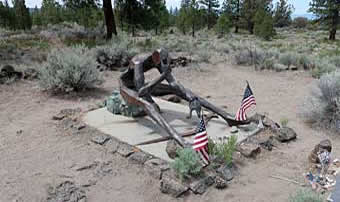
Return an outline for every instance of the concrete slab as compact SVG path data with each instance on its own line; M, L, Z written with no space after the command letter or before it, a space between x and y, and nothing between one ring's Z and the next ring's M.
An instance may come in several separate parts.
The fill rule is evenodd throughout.
M166 132L155 124L153 122L149 117L138 118L134 118L117 115L114 115L104 108L88 112L83 118L86 124L96 128L102 132L115 137L118 139L131 145L135 145L142 142L152 140L164 136L168 136ZM155 100L159 105L163 113L162 114L167 121L180 133L182 133L195 128L199 120L195 115L192 119L186 119L189 110L187 106L182 105L169 102L155 98ZM215 139L226 136L231 136L230 128L222 118L211 120L207 127L208 136ZM161 143L139 146L138 147L143 150L165 160L171 160L167 155L165 150L166 142L161 142ZM241 141L247 137L257 126L247 126L234 135L238 136L238 141ZM188 140L193 142L193 137L189 137Z

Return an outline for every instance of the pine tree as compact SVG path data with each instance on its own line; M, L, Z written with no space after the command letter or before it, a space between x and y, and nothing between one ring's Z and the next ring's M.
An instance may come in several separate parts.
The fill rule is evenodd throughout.
M339 15L340 9L340 0L312 0L310 3L310 7L309 12L311 12L315 15L316 15L319 20L328 24L329 24L330 30L329 36L329 40L335 40L336 38L336 33L340 20L340 13Z
M227 33L229 32L231 25L231 23L229 15L226 13L222 13L224 14L220 15L217 21L216 27L216 31L221 35L223 36Z
M207 21L208 29L211 29L216 20L218 15L217 16L218 9L220 5L218 0L200 0L199 3L203 5L206 10L207 14Z
M60 4L54 0L44 0L42 1L41 14L42 24L45 25L51 24L55 24L59 23L63 21L62 16L61 9L62 9Z
M256 13L254 21L254 29L255 35L256 35L265 39L266 40L270 40L275 34L275 30L273 24L273 18L271 14L263 8L259 8Z
M276 27L280 27L289 26L291 23L292 22L291 15L293 12L294 7L290 4L287 3L287 0L280 0L280 1L276 3L276 6L274 12L274 26Z
M243 2L241 1L243 0L224 0L222 6L222 13L227 14L232 23L235 27L235 33L238 33L239 26L239 22L241 7Z
M266 12L271 13L272 11L272 7L271 9L272 4L272 0L244 0L242 8L242 17L246 24L249 32L251 34L255 33L254 32L255 21L255 16L258 10L263 10Z
M35 25L39 26L43 25L41 14L40 10L36 7L38 6L36 6L33 11L32 16L32 24Z
M32 20L28 9L25 4L25 0L13 0L13 6L16 16L16 28L19 29L31 29L32 25Z

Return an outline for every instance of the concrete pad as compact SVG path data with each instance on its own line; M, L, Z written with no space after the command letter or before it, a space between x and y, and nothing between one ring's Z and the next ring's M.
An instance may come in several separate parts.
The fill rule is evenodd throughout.
M95 110L88 113L83 117L84 122L89 125L96 128L102 132L115 137L118 139L131 145L135 145L139 143L159 138L163 136L168 136L167 132L153 123L153 122L149 117L137 118L127 117L119 115L114 115L102 107L101 109ZM195 128L199 120L195 115L192 119L186 119L189 109L187 106L182 105L169 102L155 98L155 100L159 105L163 113L162 114L167 121L180 133L186 132ZM231 136L230 128L223 119L219 118L217 119L212 119L207 126L207 130L208 136L214 139L222 138L225 136ZM138 146L142 150L165 160L170 160L165 150L166 146L166 142L163 142L154 144ZM239 128L239 132L235 134L238 138L238 142L243 140L257 127L253 125L251 126L247 126L243 129ZM189 141L193 142L193 137L187 137Z

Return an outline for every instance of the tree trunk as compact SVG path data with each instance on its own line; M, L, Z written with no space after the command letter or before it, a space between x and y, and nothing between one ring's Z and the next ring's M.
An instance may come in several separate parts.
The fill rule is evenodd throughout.
M107 29L107 33L106 38L108 40L112 38L112 34L113 34L117 35L117 32L115 22L112 6L111 0L103 0L103 5L105 20Z
M237 24L235 26L235 33L238 33L239 28Z
M239 28L238 23L239 23L239 19L240 5L240 0L238 0L237 3L237 12L235 22L235 33L238 33Z
M250 34L253 34L254 32L254 23L250 21L248 23L248 30Z
M192 37L195 37L195 23L192 23Z
M339 13L337 9L336 9L332 11L334 12L333 13L331 27L329 38L329 40L336 40L336 33L339 20L339 16L338 12Z

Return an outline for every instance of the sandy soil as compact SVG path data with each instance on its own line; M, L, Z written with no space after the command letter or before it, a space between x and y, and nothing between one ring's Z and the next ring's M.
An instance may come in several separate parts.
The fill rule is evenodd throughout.
M278 175L303 182L302 174L305 170L307 163L307 157L312 148L321 140L327 137L331 138L335 149L333 155L340 157L340 141L335 137L326 136L323 132L314 130L305 125L298 116L299 107L315 81L307 73L301 72L257 72L248 67L235 67L228 65L219 64L205 66L200 72L192 69L179 68L173 71L179 81L202 96L211 96L210 100L217 105L227 105L229 112L235 112L240 102L245 85L245 79L250 82L257 100L257 112L267 112L273 119L278 121L282 118L288 118L290 127L294 128L298 134L297 141L282 145L270 152L262 152L257 160L245 160L239 174L228 188L222 191L211 188L201 196L190 195L176 200L159 192L159 181L153 179L138 165L131 164L117 154L109 154L101 147L88 143L88 137L70 135L59 129L51 117L56 114L62 109L79 107L85 110L90 106L105 99L117 85L118 72L105 72L106 81L99 91L89 92L80 96L67 96L61 97L51 96L40 91L36 82L22 81L9 86L5 85L0 86L0 202L25 201L25 202L46 201L48 187L64 180L70 179L80 184L88 183L92 185L85 190L90 202L123 201L214 201L237 202L283 202L299 188L297 185L271 178L270 175ZM112 169L111 173L94 176L93 172L86 171L82 172L75 171L74 166L88 165L96 161L106 163ZM91 184L91 179L97 182Z

